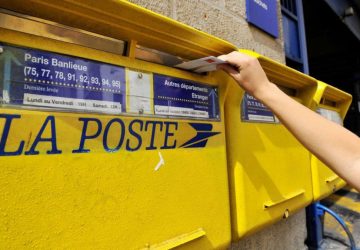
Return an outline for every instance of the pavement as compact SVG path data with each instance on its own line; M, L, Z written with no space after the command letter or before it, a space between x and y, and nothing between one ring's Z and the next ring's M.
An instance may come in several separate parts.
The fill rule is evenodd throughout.
M339 215L344 220L353 236L356 243L357 249L360 249L360 193L350 187L347 186L331 195L325 199L321 201L322 204L328 207ZM341 250L350 249L350 245L349 240L345 232L338 222L334 219L331 215L325 214L324 221L324 240L321 249L332 249Z

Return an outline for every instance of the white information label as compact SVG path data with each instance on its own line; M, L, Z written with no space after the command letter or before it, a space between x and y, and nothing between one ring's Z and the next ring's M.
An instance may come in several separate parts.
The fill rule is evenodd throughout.
M257 115L249 114L248 117L249 120L252 121L260 121L271 122L275 122L275 121L274 117L265 116Z
M24 96L23 103L29 105L42 106L71 109L93 111L97 111L115 114L121 114L121 104L113 102L106 101L92 100L85 100L73 98L69 98L53 96L40 95L25 93Z
M176 107L167 106L155 105L155 114L173 116L182 116L186 117L205 118L209 118L209 114L207 111L195 110L190 108Z
M153 106L153 100L152 102L153 96L152 92L153 90L152 81L152 77L153 77L151 73L146 73L127 69L128 91L128 102L127 111L132 113L149 114L153 114L152 108Z
M323 108L318 108L316 112L318 113L327 119L332 121L338 124L343 126L343 121L340 115L337 111L332 110Z

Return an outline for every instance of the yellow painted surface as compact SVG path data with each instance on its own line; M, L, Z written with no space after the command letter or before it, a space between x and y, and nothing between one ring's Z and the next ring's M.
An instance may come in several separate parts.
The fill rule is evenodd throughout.
M313 198L312 194L311 171L308 151L298 142L282 124L272 123L244 122L241 118L241 104L244 93L233 81L225 105L227 147L230 184L232 223L232 233L235 240L255 232L292 214L297 210L310 204ZM316 80L272 61L268 59L261 59L266 65L266 73L272 81L283 87L291 88L295 94L294 98L305 104L310 101L316 89ZM248 51L242 51L253 56L260 56ZM284 79L294 79L285 82Z
M314 155L311 155L312 174L313 180L313 184L314 200L320 200L326 197L332 193L340 189L346 185L346 182L338 176L336 174Z
M230 241L230 215L226 158L224 115L224 101L227 90L225 77L222 73L199 75L111 54L83 47L6 30L0 28L0 38L1 42L56 52L124 66L128 68L169 75L219 87L221 121L209 121L132 116L121 116L12 109L2 108L0 122L0 139L4 135L5 116L16 115L12 120L5 149L10 152L22 149L19 156L2 156L0 163L0 249L42 248L89 249L137 249L160 245L165 242L172 242L171 246L178 244L181 249L222 249L227 247ZM212 124L212 131L221 133L209 138L205 148L180 148L182 144L197 134L189 122ZM83 119L92 119L88 124L87 131L88 135L94 135L99 130L99 136L85 141L84 148L89 149L89 153L78 153L72 152L80 147L80 140L84 125ZM39 155L24 155L34 143L36 137L56 141L40 141L36 146ZM141 146L135 151L126 150L126 147L135 148L140 142L129 130L130 124L136 120L132 127L141 137ZM166 164L154 171L160 160L160 152ZM115 148L122 141L120 148L114 152L105 149L104 143L110 148ZM166 125L173 134L165 142ZM175 147L174 149L161 149L166 143ZM197 232L199 228L204 232L202 236ZM61 153L47 154L48 151ZM147 122L149 127L145 129Z
M336 194L332 194L326 199L333 202L337 205L340 206L347 208L352 211L354 211L358 213L360 213L360 203L350 198L345 196L341 196Z
M133 148L137 143L127 131L123 145L118 152L110 153L105 151L103 144L103 132L95 139L86 141L85 148L90 149L90 153L76 154L71 151L78 148L83 125L79 118L97 118L104 126L117 117L77 114L67 114L12 110L2 110L2 114L15 114L22 117L13 120L6 148L9 151L16 151L21 140L25 141L24 151L28 150L47 116L53 115L56 126L57 149L62 150L62 154L46 155L46 151L52 149L51 143L45 142L39 143L37 149L41 154L2 157L0 167L1 197L0 230L2 237L0 248L111 248L134 249L143 247L147 244L154 244L192 231L202 226L207 235L198 241L194 241L192 247L204 249L223 246L229 239L229 230L228 199L225 151L223 134L209 139L207 147L202 149L184 149L162 150L164 131L156 130L155 150L144 150L150 145L151 131L140 133L143 138L141 150L134 152L125 151L125 146L128 141ZM178 123L179 135L168 143L180 145L196 134L186 121ZM109 146L114 147L119 143L119 124L113 123L107 137ZM157 171L153 170L159 161L159 151L166 163ZM94 134L98 127L93 121L88 128L88 134ZM124 121L126 129L134 118L119 117ZM52 134L49 124L42 137L49 138ZM214 131L222 131L222 123L214 123ZM1 132L5 124L1 118ZM150 119L140 119L145 122Z
M311 162L312 172L314 201L320 200L326 197L332 193L338 190L346 185L345 181L338 176L329 168L321 161L311 154ZM350 106L352 99L351 95L321 81L318 81L318 88L313 100L314 100L314 110L319 107L324 108L335 111L339 113L343 120ZM336 106L330 106L321 103L322 98L332 102Z
M155 244L147 247L142 250L148 249L152 249L161 250L177 248L178 247L189 242L202 237L206 235L206 232L201 228L197 229L192 232L185 234L179 236L172 239L170 239L159 244Z

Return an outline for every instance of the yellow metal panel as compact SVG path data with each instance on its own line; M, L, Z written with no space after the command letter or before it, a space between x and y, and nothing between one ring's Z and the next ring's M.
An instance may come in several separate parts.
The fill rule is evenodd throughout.
M281 219L286 218L297 210L310 204L312 200L312 194L311 171L308 151L298 142L282 124L272 123L246 122L241 119L242 108L241 104L244 93L233 81L226 100L225 108L228 163L230 179L230 186L233 236L235 240L255 232ZM303 103L310 104L316 89L316 80L253 52L245 51L245 52L259 59L270 79L281 86L296 90L294 98Z
M320 105L321 99L324 94L325 89L327 85L327 84L324 83L320 81L317 81L317 89L315 94L313 98L314 104L312 107L313 110L317 110L315 109Z
M312 174L313 182L313 187L314 199L315 201L320 200L326 197L332 193L338 190L346 185L345 181L338 176L329 168L315 156L311 155Z
M326 199L330 201L331 201L335 204L342 207L346 208L357 213L360 213L360 203L356 200L353 199L346 196L336 195L338 194L333 194ZM357 193L356 190L355 193Z
M233 235L236 239L254 232L282 218L309 204L312 199L311 175L308 151L302 147L298 141L280 124L261 124L245 122L241 122L241 115L240 105L243 93L238 86L233 86L226 101L226 114L228 160L232 203Z
M218 134L209 139L205 148L178 148L186 141L198 134L189 124L190 122L205 123L192 120L71 113L45 112L2 108L0 122L0 138L4 139L4 127L9 127L5 150L11 152L22 149L19 156L2 156L0 163L0 201L0 233L2 238L0 248L54 248L139 249L164 243L166 247L178 246L183 249L201 249L226 248L230 241L230 217L223 108L227 88L225 75L221 73L214 73L207 76L199 75L83 47L16 32L0 29L0 41L9 43L71 55L124 66L133 69L179 77L219 87L220 101L221 121L207 121ZM174 136L169 139L168 143L178 145L173 149L161 149L166 131L159 129L140 131L140 123L176 122L178 127ZM89 153L73 153L78 147L84 124L80 119L94 119L87 127L89 135L96 133L101 123L102 129L97 138L86 140L85 147L91 149ZM141 147L136 152L126 151L126 143L133 147L139 142L128 130L130 122L138 120L139 127L135 126L142 139ZM109 147L115 147L121 139L121 120L124 124L125 131L123 144L119 151L112 153L104 149L104 137ZM41 141L36 145L39 155L25 155L38 136L42 138L51 138L53 141ZM156 170L161 155L166 163ZM145 150L154 139L155 150ZM16 115L9 124L5 121L8 115ZM108 124L108 133L103 132ZM49 154L48 150L57 154Z
M65 0L61 1L37 0L28 0L25 5L23 0L6 0L0 2L0 7L17 12L34 16L73 27L89 31L114 38L129 41L134 40L143 46L162 51L178 56L191 59L211 55L218 55L231 52L236 49L235 46L225 41L161 15L126 1L120 0L115 1L105 0L100 1L94 0Z
M149 249L163 250L172 249L178 247L184 244L204 236L207 233L201 228L194 230L194 231L177 237L166 241L159 244L152 245L145 248L142 250Z
M137 42L135 40L131 40L129 41L128 42L127 49L126 53L128 57L133 59L137 56L135 55Z
M313 185L313 193L315 201L320 200L328 196L332 193L338 190L346 185L346 183L321 161L315 156L311 154L311 162ZM317 103L314 107L315 111L318 107L323 108L335 111L339 113L343 120L351 104L352 99L351 95L332 86L318 80L318 89L316 94L314 97L314 103ZM322 99L332 102L333 106L326 105L321 103Z

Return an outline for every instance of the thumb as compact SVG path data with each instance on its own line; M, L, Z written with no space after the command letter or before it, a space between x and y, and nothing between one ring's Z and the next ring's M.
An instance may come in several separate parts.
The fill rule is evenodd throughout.
M227 57L229 56L226 55L221 55L217 57L217 58L226 62L227 61Z
M219 64L218 66L217 64L217 69L220 69L224 71L230 75L230 76L235 77L235 74L236 76L239 72L239 71L229 64Z

